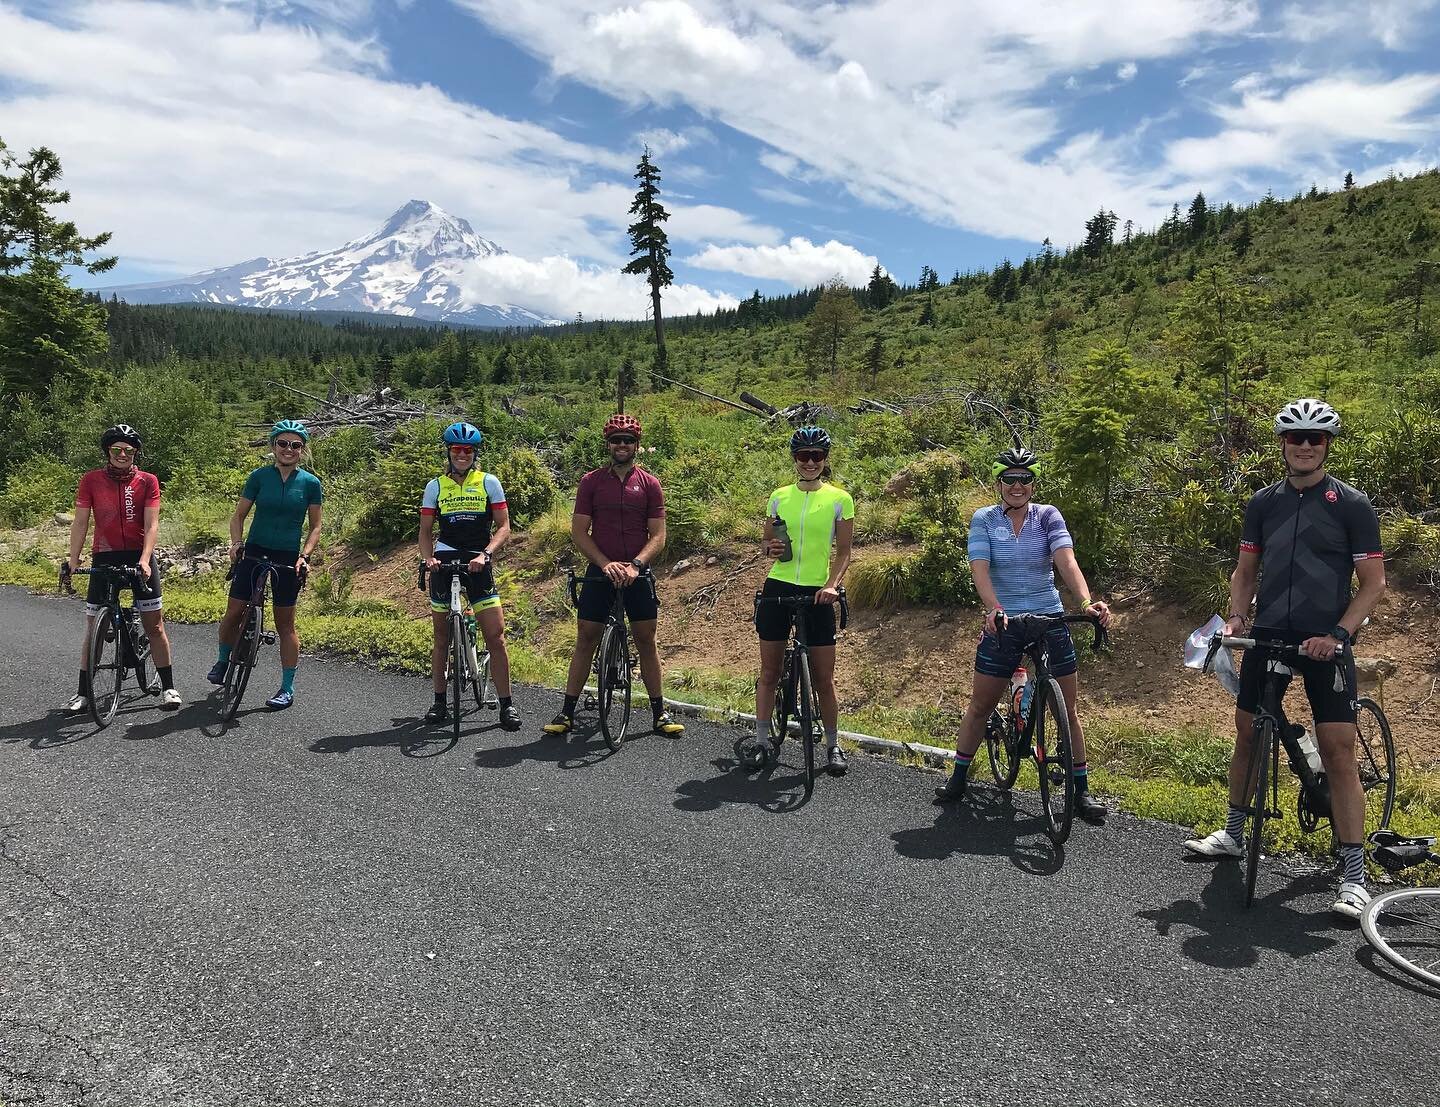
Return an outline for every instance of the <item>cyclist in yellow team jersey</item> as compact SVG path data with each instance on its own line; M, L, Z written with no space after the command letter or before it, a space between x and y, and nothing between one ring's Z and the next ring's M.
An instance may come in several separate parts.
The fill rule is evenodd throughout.
M431 571L441 564L464 561L469 569L466 594L490 656L490 671L499 702L501 727L509 732L520 729L521 718L512 701L503 609L493 576L493 554L507 541L511 530L505 494L497 477L481 471L473 462L484 435L475 426L460 421L445 428L442 435L448 461L447 472L429 481L423 493L419 533L419 554ZM432 575L430 593L434 639L432 667L434 702L424 717L429 723L447 722L446 685L446 658L450 643L448 590L442 595L439 581Z
M834 681L836 629L835 605L839 586L850 562L855 510L851 494L828 482L831 436L821 428L807 425L793 433L790 444L797 482L776 490L769 499L764 530L763 554L777 558L761 591L764 596L813 596L814 607L806 611L811 677L819 701L830 773L841 776L847 769L847 760L838 743L838 706ZM753 767L774 758L781 736L773 735L771 718L790 628L791 610L775 603L757 606L756 628L760 641L760 673L757 682L756 733L742 746L742 755ZM785 539L776 534L776 519L784 525ZM787 538L791 556L785 557Z

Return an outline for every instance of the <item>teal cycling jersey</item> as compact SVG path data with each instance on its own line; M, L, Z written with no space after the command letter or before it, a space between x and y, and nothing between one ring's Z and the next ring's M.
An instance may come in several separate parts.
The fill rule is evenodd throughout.
M297 467L288 479L282 479L278 466L266 465L253 471L246 480L241 495L254 504L252 519L247 537L247 543L272 550L298 553L301 547L303 528L310 506L323 503L322 483L315 475Z

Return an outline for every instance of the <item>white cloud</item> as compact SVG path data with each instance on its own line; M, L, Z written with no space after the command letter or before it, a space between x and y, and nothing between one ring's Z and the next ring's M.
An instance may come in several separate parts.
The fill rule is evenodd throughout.
M1359 34L1372 38L1389 50L1405 50L1413 47L1415 34L1424 26L1440 0L1306 0L1302 3L1291 4L1281 10L1279 22L1283 35L1295 41L1307 44Z
M640 277L621 274L617 269L585 265L568 257L554 256L532 261L512 255L499 255L478 261L466 289L484 302L517 304L566 319L581 311L587 319L644 319L652 308L648 287ZM664 311L673 316L735 307L739 301L727 294L715 293L691 284L674 284L664 292Z
M1133 62L1126 62L1119 66L1116 72L1117 78L1123 82L1127 82L1133 79L1138 73L1138 65Z
M773 202L802 207L814 206L815 201L793 190L779 187L762 186L753 189L754 193L762 198Z
M798 235L782 245L740 246L709 246L698 254L685 259L687 263L702 268L735 272L748 276L785 282L796 287L812 287L837 276L852 286L864 285L878 262L874 256L864 254L850 245L833 240L818 244Z

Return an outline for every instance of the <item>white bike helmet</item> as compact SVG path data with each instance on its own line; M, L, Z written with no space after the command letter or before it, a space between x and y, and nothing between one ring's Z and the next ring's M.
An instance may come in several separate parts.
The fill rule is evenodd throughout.
M1339 414L1328 404L1315 398L1302 398L1287 404L1275 417L1275 430L1277 435L1290 431L1321 431L1333 436L1339 433L1342 424Z

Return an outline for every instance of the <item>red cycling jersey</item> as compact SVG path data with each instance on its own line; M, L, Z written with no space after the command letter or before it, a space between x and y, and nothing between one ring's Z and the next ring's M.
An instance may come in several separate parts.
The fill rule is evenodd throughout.
M89 471L80 479L75 508L91 510L94 522L93 553L143 550L145 529L144 516L146 507L160 502L160 488L156 477L137 468L124 477L116 476L106 468Z

